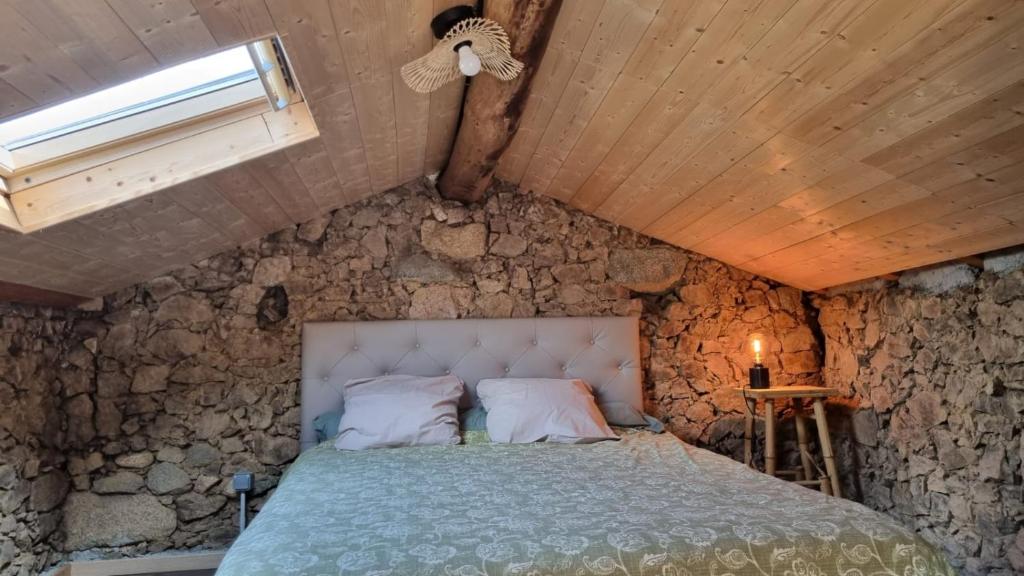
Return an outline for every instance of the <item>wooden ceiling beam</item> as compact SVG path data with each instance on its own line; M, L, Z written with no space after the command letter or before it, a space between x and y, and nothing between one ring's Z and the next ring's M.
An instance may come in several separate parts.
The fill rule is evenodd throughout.
M465 202L474 202L480 200L492 180L497 163L518 129L532 79L539 66L561 4L561 0L491 0L486 3L484 16L500 23L510 35L511 55L526 66L518 77L509 82L503 82L487 74L478 75L470 85L464 104L463 118L448 165L442 174L438 183L439 190L444 197Z
M0 302L12 302L24 304L31 304L64 308L74 307L89 301L89 297L44 289L0 280Z

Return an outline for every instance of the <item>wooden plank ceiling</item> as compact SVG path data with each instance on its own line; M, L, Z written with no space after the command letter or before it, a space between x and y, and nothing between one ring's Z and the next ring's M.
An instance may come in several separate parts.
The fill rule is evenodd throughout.
M1024 0L566 0L533 85L519 132L499 164L498 176L638 231L798 287L816 289L1024 242ZM429 18L456 0L0 0L0 117L22 113L254 38L279 33L322 137L223 172L29 235L0 233L0 280L79 295L99 296L439 169L446 162L461 100L460 82L425 97L402 86L397 68L430 48Z
M520 130L499 165L498 176L633 229L797 287L816 289L1024 243L1024 1L1012 0L566 0L533 87Z
M0 0L0 118L21 114L260 37L279 34L321 134L319 138L206 177L28 235L0 231L0 281L76 295L99 296L203 258L440 169L448 156L462 98L461 82L427 96L407 90L398 75L399 66L429 50L434 40L428 24L435 13L458 2L451 0L413 0L381 2L369 0ZM2 294L29 294L23 289Z

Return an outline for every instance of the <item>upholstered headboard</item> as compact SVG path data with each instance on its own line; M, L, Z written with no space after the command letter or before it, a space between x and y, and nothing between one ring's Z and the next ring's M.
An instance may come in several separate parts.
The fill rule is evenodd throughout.
M341 387L350 379L392 374L435 376L451 373L460 377L467 385L466 407L476 401L475 388L480 379L513 377L582 378L594 388L598 402L624 402L642 411L642 393L638 319L626 317L580 317L566 318L426 320L306 323L302 335L301 440L303 450L316 442L313 419L323 412L342 406Z

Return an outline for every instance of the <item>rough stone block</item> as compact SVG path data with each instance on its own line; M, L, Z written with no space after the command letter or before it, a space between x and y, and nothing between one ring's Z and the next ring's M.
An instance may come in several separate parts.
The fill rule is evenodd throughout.
M177 519L174 511L164 506L154 497L149 494L101 496L96 494L75 492L69 496L65 505L63 524L66 536L65 547L69 550L79 550L107 546L122 546L138 542L157 541L169 537L177 527Z

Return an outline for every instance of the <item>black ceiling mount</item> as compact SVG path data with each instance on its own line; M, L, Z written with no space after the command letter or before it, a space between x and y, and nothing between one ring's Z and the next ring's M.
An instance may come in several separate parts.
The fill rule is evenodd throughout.
M460 5L449 8L438 14L431 20L431 28L434 35L437 39L441 39L460 21L476 16L476 11L472 6L464 5Z

